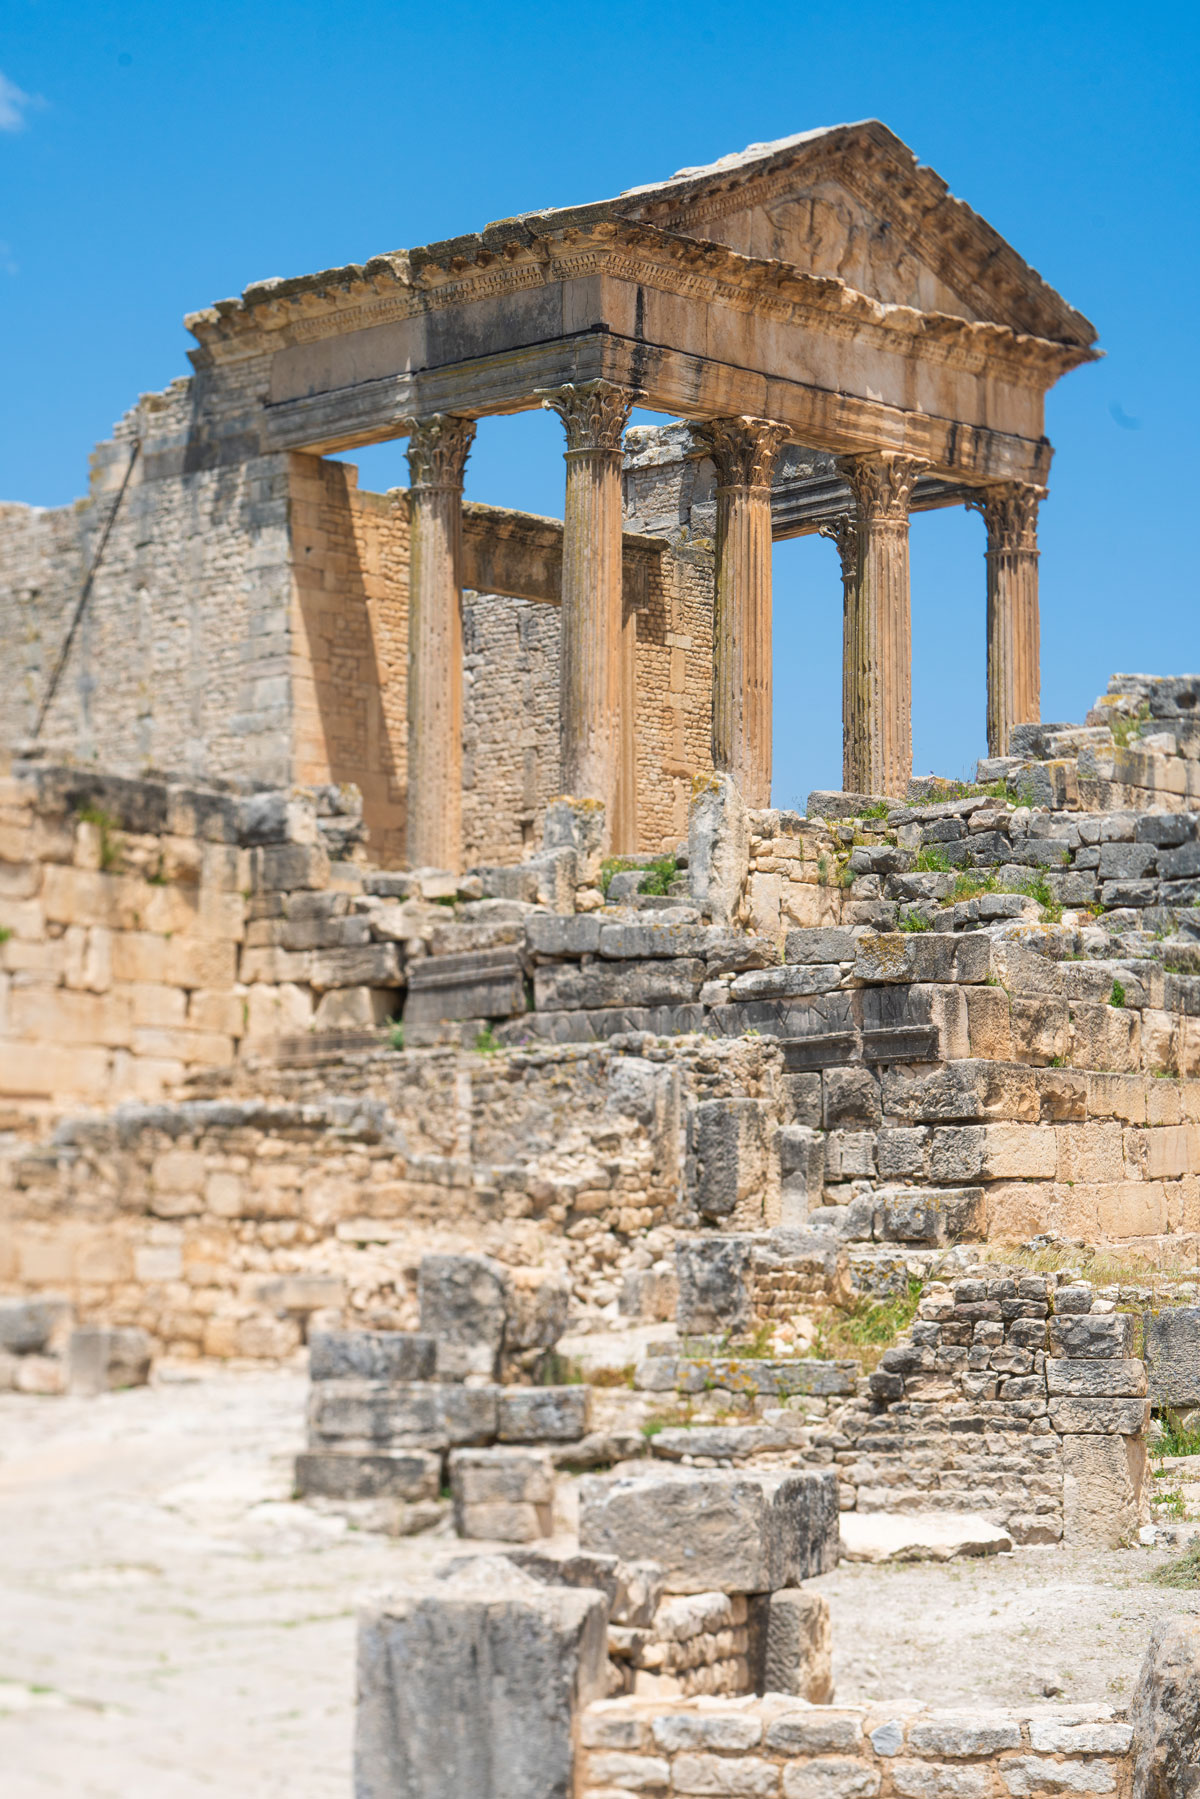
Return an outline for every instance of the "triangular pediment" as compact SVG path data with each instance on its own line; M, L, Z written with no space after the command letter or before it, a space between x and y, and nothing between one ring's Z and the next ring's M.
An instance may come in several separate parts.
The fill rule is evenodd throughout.
M681 171L669 181L628 192L607 205L614 215L643 220L672 233L724 244L752 257L777 260L809 273L832 276L879 301L1001 324L1018 331L1060 341L1089 344L1095 341L1095 328L1060 297L987 222L949 192L944 182L878 121L807 133L751 148L706 167Z

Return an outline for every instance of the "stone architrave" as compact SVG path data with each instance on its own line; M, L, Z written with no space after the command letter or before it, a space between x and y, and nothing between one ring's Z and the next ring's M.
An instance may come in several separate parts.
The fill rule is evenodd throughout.
M928 464L920 459L890 452L839 459L839 466L854 494L857 547L855 575L846 610L844 693L844 786L851 791L903 796L911 775L911 622L908 533L910 500L917 480Z
M989 756L1006 756L1013 725L1040 721L1040 635L1037 530L1038 509L1047 489L1019 482L1007 482L988 487L980 498L968 504L983 515L987 531L987 737Z
M623 852L636 848L632 691L635 618L624 619L622 584L622 434L636 395L607 381L598 380L542 393L543 404L561 416L567 437L562 589L560 700L561 776L566 795L604 802L610 847Z
M772 761L772 683L771 480L775 458L791 435L787 427L764 419L741 416L711 420L693 428L695 446L714 461L717 473L716 574L713 644L712 743L714 769L732 776L749 808L769 807Z
M408 459L410 471L410 593L408 661L407 855L410 866L460 870L462 853L462 690L461 523L464 467L476 429L474 421L445 413L409 421Z

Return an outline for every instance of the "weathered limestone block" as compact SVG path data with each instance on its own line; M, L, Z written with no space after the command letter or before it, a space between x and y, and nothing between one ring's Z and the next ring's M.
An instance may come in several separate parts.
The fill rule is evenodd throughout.
M689 814L688 851L689 899L711 923L727 927L736 923L747 875L749 852L749 830L745 805L734 781L728 775L714 773L697 782Z
M981 1240L986 1234L986 1205L982 1187L962 1188L904 1188L882 1189L876 1193L873 1229L877 1240L941 1244L964 1240Z
M652 1623L664 1592L662 1568L650 1560L626 1564L615 1557L547 1546L539 1548L507 1551L507 1558L538 1581L599 1590L606 1596L610 1622L631 1627L647 1627Z
M1045 1366L1048 1393L1052 1396L1069 1395L1087 1398L1141 1398L1147 1391L1146 1371L1140 1359L1108 1358L1101 1360L1078 1358L1065 1359L1050 1357Z
M561 797L553 800L546 807L543 824L543 846L546 851L568 850L574 853L576 860L575 882L579 885L595 885L599 882L606 830L605 806L599 800Z
M1200 1306L1169 1307L1145 1317L1144 1357L1152 1402L1157 1406L1170 1406L1181 1410L1200 1406Z
M771 1111L763 1101L747 1098L701 1100L690 1119L688 1170L689 1198L704 1218L743 1218L746 1223L775 1223L773 1212L778 1203L778 1149Z
M508 1283L502 1266L485 1255L426 1255L421 1260L418 1277L421 1332L437 1339L437 1371L442 1378L458 1379L470 1374L496 1376L503 1344L508 1310Z
M501 1389L498 1417L498 1435L501 1442L516 1443L543 1442L572 1442L584 1436L588 1429L590 1388L586 1385L552 1387L514 1387Z
M1124 1358L1131 1356L1134 1344L1134 1317L1127 1313L1097 1314L1084 1313L1073 1315L1057 1315L1049 1319L1047 1324L1048 1344L1051 1355L1057 1357L1082 1357L1088 1359Z
M648 962L605 963L579 967L569 964L541 965L534 973L535 1006L537 1010L572 1010L593 1008L679 1005L695 1000L705 977L705 964L693 957Z
M1147 1426L1150 1402L1136 1398L1106 1398L1062 1396L1049 1399L1048 1414L1052 1428L1062 1434L1107 1434L1137 1437L1143 1434Z
M1200 1621L1194 1615L1171 1619L1154 1627L1128 1714L1134 1731L1134 1765L1131 1799L1186 1799L1200 1790Z
M815 1705L829 1704L833 1700L832 1657L832 1631L828 1603L823 1596L802 1588L777 1589L757 1604L756 1609L765 1610L765 1618L755 1619L759 1656L752 1682L759 1693L782 1693L798 1696Z
M504 1559L480 1558L442 1582L430 1582L370 1608L359 1625L354 1799L548 1799L566 1799L573 1789L576 1718L581 1709L603 1693L606 1658L606 1607L603 1593L539 1583Z
M458 1019L504 1019L521 1015L526 1009L523 969L519 957L507 948L466 955L431 956L414 961L408 969L408 986L403 1015L406 1032L415 1029L421 1031Z
M146 1385L149 1379L152 1357L150 1340L144 1331L134 1328L92 1327L77 1327L71 1333L67 1349L66 1383L68 1392L81 1395L92 1395L108 1391Z
M329 1451L307 1451L297 1456L295 1464L296 1488L305 1496L352 1500L392 1497L410 1501L436 1500L440 1491L441 1455L431 1451L411 1449L364 1453Z
M460 1537L501 1541L526 1542L551 1535L554 1481L552 1465L544 1452L521 1448L496 1447L452 1450L449 1459L449 1473L457 1533Z
M1149 1521L1149 1481L1145 1444L1139 1436L1072 1434L1062 1437L1064 1540L1068 1545L1115 1548L1136 1540L1138 1530Z
M763 1592L789 1586L835 1566L838 1553L837 1479L832 1469L783 1474L752 1474L694 1470L686 1475L583 1477L580 1483L580 1546L632 1561L649 1554L664 1567L667 1592Z
M48 1296L34 1299L0 1299L0 1349L15 1355L41 1353L53 1347L61 1347L73 1315L69 1301Z
M808 1126L795 1124L782 1128L779 1137L781 1188L780 1224L784 1227L799 1227L805 1224L812 1209L820 1204L825 1176L826 1136Z
M345 1446L349 1443L439 1449L452 1445L490 1442L496 1438L498 1415L498 1388L491 1386L465 1387L427 1383L400 1384L395 1382L327 1379L313 1383L309 1398L310 1447Z
M358 1379L407 1383L433 1379L436 1362L436 1342L432 1336L414 1332L356 1331L314 1331L309 1338L309 1371L311 1380Z
M790 964L834 964L855 961L857 932L853 928L831 927L818 927L792 930L787 933L785 948L785 961Z
M675 1244L678 1296L676 1320L681 1335L739 1331L751 1321L751 1258L755 1238L747 1235L715 1234L678 1235Z

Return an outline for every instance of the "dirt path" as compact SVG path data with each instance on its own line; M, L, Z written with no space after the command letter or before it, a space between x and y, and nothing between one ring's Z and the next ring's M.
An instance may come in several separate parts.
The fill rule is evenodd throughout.
M87 1401L0 1396L0 1757L5 1799L204 1799L215 1794L278 1799L349 1799L355 1611L360 1598L461 1547L438 1538L396 1542L347 1529L291 1500L291 1458L302 1441L305 1382L300 1374L220 1374ZM1094 1557L1043 1548L985 1563L874 1569L848 1565L819 1582L833 1606L839 1698L1012 1701L1029 1698L1048 1680L1072 1699L1126 1699L1154 1618L1198 1603L1190 1595L1159 1591L1143 1578L1160 1556L1141 1550Z

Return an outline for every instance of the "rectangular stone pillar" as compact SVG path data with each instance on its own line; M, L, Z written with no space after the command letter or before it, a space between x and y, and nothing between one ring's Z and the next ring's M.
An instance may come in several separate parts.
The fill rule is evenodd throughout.
M785 427L752 416L715 419L694 428L695 445L714 460L717 474L716 580L714 619L712 742L714 769L731 775L749 808L770 806L772 759L772 568L771 481L774 459L790 435Z
M1040 718L1040 629L1038 583L1037 522L1039 503L1046 489L1010 481L987 488L980 499L969 503L983 514L987 530L987 736L989 756L1007 756L1011 730L1015 724L1037 722Z
M856 501L854 579L846 594L844 695L844 785L847 791L903 797L912 771L911 698L911 620L908 534L910 497L925 463L914 458L886 452L843 459L839 463Z
M623 666L622 527L622 434L635 396L605 381L566 386L543 395L543 403L561 416L567 436L563 558L560 691L561 775L564 792L575 799L599 800L605 805L609 848L620 851L637 847L617 839L627 835L629 806L619 806L622 731L632 733L635 721L622 717Z
M407 454L410 471L410 558L408 675L407 859L410 867L434 867L458 872L462 857L462 700L461 511L464 467L476 427L473 421L451 415L435 415L411 421Z

